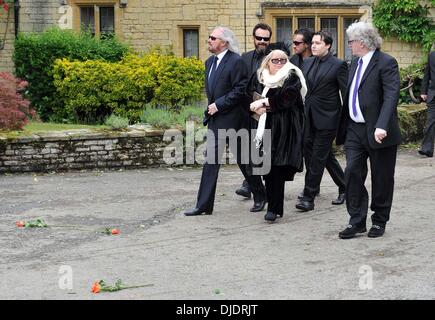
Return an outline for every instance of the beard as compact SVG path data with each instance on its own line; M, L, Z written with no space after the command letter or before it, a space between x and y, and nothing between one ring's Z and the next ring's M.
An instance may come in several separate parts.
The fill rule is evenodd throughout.
M255 48L257 52L257 53L262 54L264 54L266 52L267 46L266 44L259 44L255 46Z

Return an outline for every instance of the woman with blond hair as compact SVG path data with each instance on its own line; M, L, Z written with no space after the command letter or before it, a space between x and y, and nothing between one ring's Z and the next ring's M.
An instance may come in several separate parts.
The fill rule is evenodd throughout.
M258 92L264 98L251 102L250 107L251 112L256 114L259 118L255 141L257 148L262 148L265 153L270 153L271 159L271 169L264 177L266 188L268 207L264 220L274 222L278 216L283 217L284 190L285 182L293 180L296 172L303 172L303 142L304 120L304 100L307 90L305 80L301 70L290 62L286 53L281 50L272 50L264 59L260 67L257 71L257 77L252 80L247 88L251 97L256 88L261 88L263 92ZM265 130L270 130L270 139L263 139Z

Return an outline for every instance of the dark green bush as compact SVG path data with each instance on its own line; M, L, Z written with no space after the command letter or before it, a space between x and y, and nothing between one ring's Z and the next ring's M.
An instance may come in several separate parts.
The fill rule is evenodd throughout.
M20 34L14 43L15 49L13 58L16 68L15 72L17 76L26 80L29 82L28 93L28 97L32 105L37 111L40 117L44 120L60 121L64 119L52 114L54 108L59 108L63 103L57 96L56 89L53 83L53 75L52 73L54 61L59 58L66 58L73 60L85 61L90 59L94 60L119 61L124 55L128 51L128 47L120 42L115 38L109 38L105 40L99 40L94 38L90 35L85 33L78 34L69 30L62 30L58 28L52 28L42 33Z

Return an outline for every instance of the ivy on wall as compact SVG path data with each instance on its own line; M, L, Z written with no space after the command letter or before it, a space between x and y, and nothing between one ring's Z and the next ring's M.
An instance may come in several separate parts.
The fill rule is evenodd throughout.
M391 37L396 37L401 40L408 42L414 42L422 44L424 50L429 51L435 40L435 31L430 18L428 7L424 5L418 0L379 0L373 7L373 20L375 25L384 36ZM431 4L435 4L435 0L431 0Z

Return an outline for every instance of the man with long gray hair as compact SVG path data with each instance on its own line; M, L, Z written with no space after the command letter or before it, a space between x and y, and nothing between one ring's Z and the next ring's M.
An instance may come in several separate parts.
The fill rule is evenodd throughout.
M370 160L372 194L370 209L375 212L371 215L372 226L368 233L368 237L374 238L383 236L387 221L389 221L394 189L394 177L398 144L402 143L398 120L397 109L400 87L400 79L397 61L391 56L380 51L382 40L377 31L370 23L358 22L350 25L346 31L348 36L348 44L355 58L351 62L348 82L341 121L336 141L337 145L344 143L345 148L347 165L345 171L346 195L346 202L347 210L350 216L349 225L338 236L343 239L354 238L356 234L366 232L366 222L369 196L364 184L368 173L367 159Z
M226 144L227 136L221 137L220 132L228 132L241 130L244 113L242 109L246 102L245 92L248 80L247 67L238 53L239 49L238 44L233 32L225 27L216 27L208 38L208 49L213 55L205 61L205 86L209 105L204 113L203 125L208 125L207 146L206 160L203 167L196 207L183 213L187 216L194 216L203 214L212 214L214 206L215 195L221 157ZM231 150L235 156L241 170L250 185L254 176L246 174L245 167L241 162L240 143L235 150ZM249 138L246 131L246 138Z

